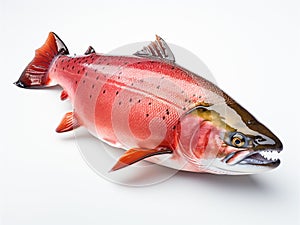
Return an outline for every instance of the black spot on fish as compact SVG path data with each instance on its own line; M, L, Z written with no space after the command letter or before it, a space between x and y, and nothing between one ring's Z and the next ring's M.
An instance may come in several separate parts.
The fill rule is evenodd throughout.
M97 69L95 69L94 72L97 72Z
M162 119L165 120L165 116L163 116Z
M167 116L168 115L170 114L170 113L168 109L166 111Z
M120 76L118 76L118 79L120 79Z
M197 96L195 95L197 94L193 94L193 97Z
M132 98L131 99L130 97L129 102L132 102Z
M67 64L67 68L69 68L69 64Z
M97 81L99 78L99 76L97 76L96 79Z
M149 102L148 105L151 105L153 103Z
M75 83L76 84L79 82L76 80Z
M189 101L187 100L189 99L185 99L185 102Z
M146 117L149 117L149 114L147 112Z
M186 110L186 107L183 107L183 110Z
M119 105L121 105L122 104L120 100Z
M85 74L86 78L88 75L87 71Z
M191 103L191 100L189 100L188 103Z
M92 95L89 96L91 100L92 96Z
M105 65L110 65L110 63L108 63Z
M174 70L175 68L173 65L171 69Z
M126 65L129 63L127 62L123 63Z
M155 88L160 89L160 85L159 85Z
M122 73L122 71L120 71L119 74L120 76Z
M96 86L93 84L92 87L93 88Z
M65 70L65 67L64 67L61 69Z
M105 94L106 90L105 91L104 89L102 93Z
M182 89L181 93L183 94L184 92Z
M83 83L85 83L85 80L83 80Z
M142 62L137 62L137 64L140 64Z
M173 126L174 131L176 128L176 126Z
M78 75L80 72L80 70L78 70L77 73Z
M116 95L120 94L119 93L119 91L116 91Z
M74 66L72 66L72 69L74 69Z
M134 83L131 83L131 86L134 86Z
M139 103L142 101L139 99L138 102Z

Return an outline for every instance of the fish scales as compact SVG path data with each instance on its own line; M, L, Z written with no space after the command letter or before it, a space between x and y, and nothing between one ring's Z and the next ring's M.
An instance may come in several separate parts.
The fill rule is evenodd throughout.
M68 95L74 106L76 114L81 123L96 135L109 142L118 146L136 146L148 148L152 148L160 144L171 144L175 149L174 137L175 127L178 122L180 115L190 107L188 106L200 100L203 95L197 88L198 83L188 73L179 67L153 60L146 59L142 60L136 57L124 57L96 55L89 55L81 57L71 58L67 56L60 56L54 63L50 72L50 77L52 77L66 90L68 90ZM156 126L152 125L155 129L149 130L149 123L155 118L157 118ZM165 140L159 140L165 136Z
M112 168L113 172L144 159L173 168L187 171L237 175L263 172L277 167L280 163L280 159L271 159L264 157L264 152L269 151L273 152L282 150L282 143L273 133L246 110L218 87L204 78L176 64L174 55L165 41L157 35L156 40L131 56L117 56L97 54L91 46L83 56L70 56L67 48L58 36L51 31L45 44L37 50L34 58L27 66L19 79L15 84L19 87L26 88L42 88L58 84L63 88L61 96L62 101L69 98L75 111L66 113L56 130L58 132L67 132L83 125L92 135L113 146L122 148L126 151ZM169 155L167 159L160 158L161 153Z

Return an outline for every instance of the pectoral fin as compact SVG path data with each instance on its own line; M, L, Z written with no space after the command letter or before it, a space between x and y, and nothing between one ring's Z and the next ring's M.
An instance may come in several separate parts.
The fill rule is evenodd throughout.
M115 164L111 170L111 171L115 171L121 169L125 167L133 164L139 161L144 159L155 155L166 154L171 154L173 151L167 148L147 149L137 148L134 148L127 150L120 158L116 164Z
M79 127L80 125L73 112L69 112L64 115L64 116L58 127L56 128L56 132L60 133L70 131Z

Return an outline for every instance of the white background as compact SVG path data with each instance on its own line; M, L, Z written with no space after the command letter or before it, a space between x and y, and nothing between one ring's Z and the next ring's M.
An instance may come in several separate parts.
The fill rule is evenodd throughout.
M299 112L300 8L299 1L190 1L100 1L36 1L32 0L22 1L0 0L1 94L1 152L0 161L1 225L38 225L147 224L232 224L262 224L266 225L291 224L300 224L299 213L299 124ZM269 173L250 176L221 176L180 172L165 182L144 188L132 188L111 183L94 173L83 160L75 143L72 133L58 134L54 131L63 114L71 108L68 102L59 101L60 90L26 90L15 87L12 83L17 80L27 63L32 59L35 49L43 44L49 31L55 31L65 42L71 53L83 53L90 44L99 52L106 52L125 44L140 41L152 40L155 34L161 35L165 40L190 50L206 63L214 75L219 85L280 137L284 145L284 150L281 154L282 163L279 168Z

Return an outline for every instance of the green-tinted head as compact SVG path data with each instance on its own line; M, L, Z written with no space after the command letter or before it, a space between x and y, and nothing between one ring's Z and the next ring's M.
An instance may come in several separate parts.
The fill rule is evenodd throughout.
M269 129L262 124L246 110L230 98L230 103L225 101L221 104L210 105L206 107L204 106L198 106L192 109L182 117L181 123L182 125L182 136L179 141L184 154L189 160L203 168L208 172L224 174L249 174L263 172L277 167L280 163L279 159L274 158L274 155L282 150L282 143Z

